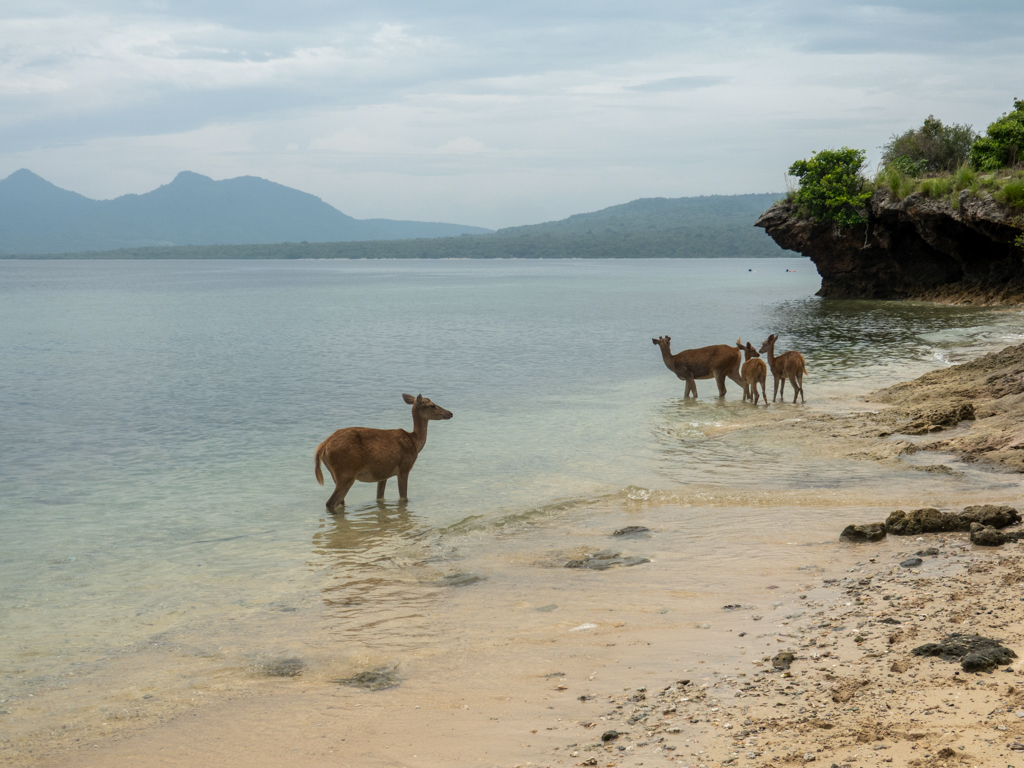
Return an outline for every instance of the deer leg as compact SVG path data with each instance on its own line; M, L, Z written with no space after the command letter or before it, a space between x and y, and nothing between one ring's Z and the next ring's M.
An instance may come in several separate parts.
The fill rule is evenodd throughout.
M408 472L398 474L398 484L400 500L408 500L407 492L408 478Z
M686 385L684 393L684 398L691 396L691 392L694 398L697 398L697 394L695 382L693 379L686 380Z
M326 503L327 510L331 512L340 507L344 508L344 499L347 493L355 482L355 476L341 479L337 481L336 489Z
M764 400L766 404L768 403L765 388L765 379L761 379L760 383L761 387L761 392ZM755 393L756 391L756 383L755 385Z
M773 375L773 383L774 387L773 394L773 398L772 402L774 403L778 395L779 389L780 378Z
M385 491L385 487L387 482L387 478L378 482L377 487L377 494L376 499L380 500L384 499Z
M715 373L715 379L718 386L719 394L720 398L726 396L725 382L725 378L724 374L720 373Z
M797 377L797 382L799 386L800 395L801 403L805 403L802 381L803 374L798 372Z

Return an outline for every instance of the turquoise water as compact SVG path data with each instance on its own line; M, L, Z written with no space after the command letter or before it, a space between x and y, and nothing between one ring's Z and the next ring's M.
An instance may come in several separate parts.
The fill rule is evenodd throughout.
M714 439L713 430L743 423L754 412L731 381L721 402L712 381L698 381L699 401L683 401L683 383L666 370L651 337L672 335L674 350L780 334L779 350L799 348L808 360L807 397L811 409L1019 338L1020 314L987 309L818 300L819 280L809 260L518 261L0 262L0 683L9 702L64 685L70 669L93 674L105 664L199 633L239 666L283 631L278 621L302 622L303 631L375 632L365 614L353 625L348 606L385 605L396 623L424 599L420 583L443 575L457 548L491 551L514 522L539 518L584 526L592 511L661 497L689 506L730 492L778 494L816 489L837 499L878 478L874 467L785 461L794 446ZM343 516L325 514L326 489L313 480L313 450L337 427L412 428L402 393L423 394L454 413L452 421L431 423L428 442L410 477L410 503L398 506L394 479L380 507L372 484L356 483ZM425 573L419 581L364 576L383 561L399 571L405 558ZM389 640L415 645L423 639L395 630ZM905 480L910 490L937 479ZM272 617L261 623L246 622L255 612Z

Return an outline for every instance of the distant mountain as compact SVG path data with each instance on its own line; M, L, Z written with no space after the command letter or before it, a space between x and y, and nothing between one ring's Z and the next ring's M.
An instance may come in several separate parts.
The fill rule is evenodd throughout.
M253 176L217 181L194 172L180 172L171 183L141 195L131 194L100 202L60 188L23 168L0 182L0 254L36 254L109 250L155 246L364 241L446 237L491 232L481 227L382 219L358 220L346 215L313 195Z

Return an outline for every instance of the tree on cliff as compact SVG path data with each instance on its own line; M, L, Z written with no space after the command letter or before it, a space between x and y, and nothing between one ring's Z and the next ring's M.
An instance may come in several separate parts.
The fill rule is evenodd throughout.
M799 188L792 197L803 215L825 222L833 222L840 226L851 226L867 222L862 213L871 195L870 191L864 191L865 180L861 174L865 161L865 151L844 147L837 150L829 149L814 153L810 159L796 161L789 167L788 174L800 179Z
M972 145L979 136L970 125L960 124L945 125L931 114L920 128L909 130L901 134L894 134L883 147L882 161L885 165L896 167L901 173L917 176L926 172L954 171L969 160Z
M1014 99L1014 111L1005 114L988 126L985 136L978 138L972 146L970 156L971 163L977 170L992 171L1007 167L1011 167L1024 160L1024 100Z

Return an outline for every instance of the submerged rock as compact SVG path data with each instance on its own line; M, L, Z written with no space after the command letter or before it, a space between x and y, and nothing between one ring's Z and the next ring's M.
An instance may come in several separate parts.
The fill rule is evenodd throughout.
M397 665L392 665L361 672L349 678L338 679L331 681L338 684L362 688L369 690L384 690L396 687L401 683L397 675Z
M619 537L620 536L628 536L641 534L649 532L649 528L642 526L637 526L628 526L618 530L614 531L613 536Z
M887 530L885 523L873 523L861 525L849 525L840 533L840 540L855 543L873 542L878 541L886 537Z
M474 573L458 572L458 573L447 575L436 581L435 584L441 586L452 586L457 587L471 585L486 580L486 577Z
M955 633L948 636L938 643L927 643L912 650L912 655L928 657L938 657L945 661L960 661L963 669L969 672L987 671L1003 664L1008 664L1018 656L1014 651L1003 646L1000 641L976 635L966 635Z
M604 570L616 566L622 566L626 567L650 562L649 558L639 556L623 557L620 553L607 549L595 553L586 555L582 558L568 561L565 565L566 568L576 568L596 570Z
M262 669L263 674L269 677L296 677L300 675L305 668L305 664L301 659L292 657L279 660L263 666Z

